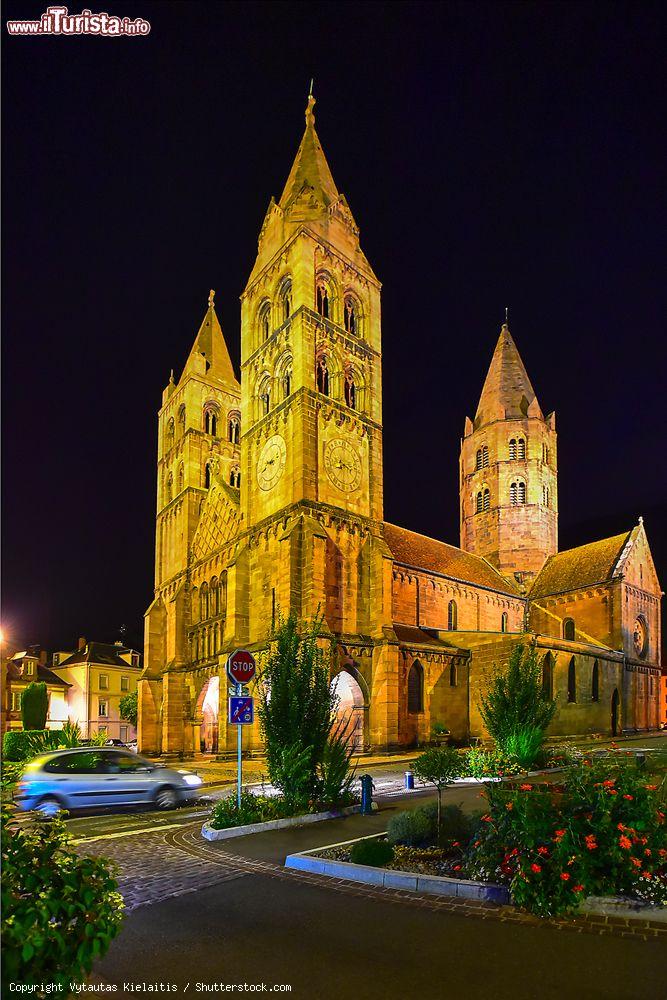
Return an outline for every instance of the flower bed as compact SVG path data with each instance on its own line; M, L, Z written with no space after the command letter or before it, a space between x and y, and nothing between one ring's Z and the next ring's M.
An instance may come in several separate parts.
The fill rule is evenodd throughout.
M213 840L282 828L303 823L308 823L350 814L359 810L358 800L350 793L340 795L338 803L325 803L312 801L307 803L288 801L282 796L255 795L244 790L239 808L235 794L217 802L213 809L209 821L202 826L202 834L206 839Z

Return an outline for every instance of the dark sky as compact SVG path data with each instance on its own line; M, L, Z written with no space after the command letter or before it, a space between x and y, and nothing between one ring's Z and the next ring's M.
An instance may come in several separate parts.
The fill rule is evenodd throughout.
M4 140L3 617L11 646L29 642L70 649L78 636L113 641L124 623L128 642L141 643L143 614L152 597L157 410L171 366L179 373L201 320L211 286L235 365L239 360L239 298L254 261L257 237L270 196L279 195L300 140L309 79L315 77L317 128L336 181L361 227L362 245L383 286L385 517L400 524L458 544L458 451L465 415L473 416L503 315L510 307L510 326L543 408L558 415L561 548L629 529L643 513L663 584L667 578L665 151L665 4L355 4L91 3L89 8L151 20L147 39L9 38L3 25ZM4 4L4 18L40 17L45 2Z

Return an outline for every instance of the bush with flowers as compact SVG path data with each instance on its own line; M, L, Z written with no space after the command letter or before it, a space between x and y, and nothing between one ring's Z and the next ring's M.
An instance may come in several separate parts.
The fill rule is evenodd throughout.
M570 768L562 784L519 784L512 787L505 783L488 787L485 792L489 807L475 840L469 846L463 865L467 877L508 884L515 904L543 917L574 911L587 896L629 897L647 904L667 904L667 826L665 822L665 782L652 784L632 760L620 754L601 762L586 759Z

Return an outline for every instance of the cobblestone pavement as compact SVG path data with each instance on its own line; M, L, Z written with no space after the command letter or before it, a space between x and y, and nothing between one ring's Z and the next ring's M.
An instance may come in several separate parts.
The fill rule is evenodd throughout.
M630 936L648 941L659 939L667 943L667 925L612 916L584 916L573 919L540 920L511 907L450 897L426 896L411 892L364 885L310 873L298 872L268 861L235 853L229 841L225 844L205 842L201 836L201 819L193 823L169 827L141 836L105 840L102 848L99 841L80 845L86 854L102 853L114 861L120 868L120 888L129 910L220 883L233 881L252 875L317 886L329 891L380 900L403 906L451 913L480 920L491 920L598 935Z

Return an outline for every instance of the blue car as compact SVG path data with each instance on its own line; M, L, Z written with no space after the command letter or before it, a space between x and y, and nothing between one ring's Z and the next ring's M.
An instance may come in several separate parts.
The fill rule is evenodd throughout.
M89 747L85 746L42 754L26 765L17 789L16 804L22 810L36 809L47 815L54 815L60 811L105 806L151 805L159 809L169 809L189 800L197 798L203 783L199 775L180 769L176 770L155 764L131 751L106 747Z

